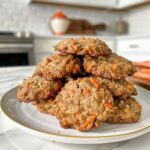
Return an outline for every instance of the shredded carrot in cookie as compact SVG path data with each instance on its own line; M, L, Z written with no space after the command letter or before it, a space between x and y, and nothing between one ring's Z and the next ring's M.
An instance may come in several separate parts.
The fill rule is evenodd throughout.
M109 102L105 102L104 105L105 107L111 110L113 109L113 107Z
M73 65L71 64L67 64L66 68L67 67L70 71L71 70L73 69Z
M84 89L83 91L83 95L86 96L88 96L90 91L88 89Z
M78 120L81 120L82 117L80 112L79 111L75 113L75 117L76 116Z
M79 78L77 79L77 83L78 83L83 79Z
M90 123L91 123L96 119L96 115L94 113L92 117L91 115L91 117L86 120L88 121L86 121L82 124L81 129L86 129Z
M98 88L99 86L100 88L100 85L94 78L90 77L90 80L93 85Z
M95 116L97 115L93 112L89 112L90 115L95 115Z
M80 71L80 66L76 65L75 67L77 71Z
M86 70L89 71L91 71L91 66L87 64Z
M74 94L76 92L74 90L70 90L72 91L70 92Z

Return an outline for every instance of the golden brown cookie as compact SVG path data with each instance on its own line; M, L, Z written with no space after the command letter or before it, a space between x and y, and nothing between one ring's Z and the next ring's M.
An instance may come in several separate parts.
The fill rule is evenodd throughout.
M50 115L54 115L54 110L55 112L54 107L56 105L56 101L54 99L56 98L48 98L50 99L43 100L39 99L41 100L37 100L33 102L33 106L34 104L37 108L37 110L43 113L50 114Z
M98 81L101 85L102 86L107 87L107 89L111 92L113 96L118 98L121 99L126 99L126 98L131 96L132 95L136 95L137 93L137 92L133 84L129 82L125 79L117 80L110 79L106 79L96 76L93 77L97 80L97 83Z
M90 38L86 38L82 37L83 38L70 38L63 40L56 45L56 51L60 51L60 52L73 54L80 55L89 55L95 57L103 55L107 55L111 54L111 50L104 42L99 39Z
M18 87L17 95L17 99L18 97L19 101L24 102L28 102L35 101L41 99L46 99L52 97L54 97L60 90L63 85L61 81L61 80L57 79L59 80L52 81L54 80L49 81L44 78L40 76L32 76L34 77L30 77L24 80L22 84Z
M136 72L136 68L135 67L132 63L132 62L118 55L113 53L114 54L112 54L108 56L100 56L96 58L95 58L88 56L84 57L84 69L87 70L85 71L94 75L100 76L104 78L113 79L119 79L127 77L125 76L130 76L134 74Z
M58 94L56 97L57 104L56 108L56 116L60 122L61 126L64 128L74 128L81 131L89 130L93 128L98 127L102 122L106 120L113 111L113 98L110 92L106 89L101 87L101 85L93 78L92 77L88 78L84 77L86 78L79 78L76 80L71 80L67 83L66 84Z
M139 121L141 114L141 109L142 111L141 105L137 102L135 98L129 98L125 100L115 100L115 107L117 108L115 112L112 115L112 116L107 119L107 122L112 124L127 123L134 123L138 121Z
M68 54L54 54L56 55L52 55L43 60L37 67L35 72L34 75L41 75L46 78L46 79L51 80L59 78L63 78L67 76L75 74L81 71L82 64L79 58L76 58L75 56Z

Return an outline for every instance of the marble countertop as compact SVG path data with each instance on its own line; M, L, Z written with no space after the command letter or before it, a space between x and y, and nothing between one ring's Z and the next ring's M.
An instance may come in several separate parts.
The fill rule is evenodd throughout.
M53 150L77 150L75 149L82 150L126 150L130 149L135 150L149 150L150 148L150 133L148 133L144 135L134 139L127 141L120 142L107 144L84 145L80 145L66 144L48 141L30 135L22 131L11 124L4 119L0 113L0 150L40 150L48 150L46 149ZM17 85L22 81L22 79L33 73L34 67L16 67L14 68L0 68L0 98L6 92Z

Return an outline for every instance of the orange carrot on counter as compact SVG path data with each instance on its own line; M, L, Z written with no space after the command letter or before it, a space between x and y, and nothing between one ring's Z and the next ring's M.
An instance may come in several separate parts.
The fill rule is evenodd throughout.
M144 61L142 62L133 62L134 65L138 67L141 67L150 68L150 61Z
M139 72L141 72L145 73L150 74L150 69L145 68L141 68L140 67Z
M137 72L132 76L135 77L140 78L148 80L150 80L150 74L149 74L142 72Z

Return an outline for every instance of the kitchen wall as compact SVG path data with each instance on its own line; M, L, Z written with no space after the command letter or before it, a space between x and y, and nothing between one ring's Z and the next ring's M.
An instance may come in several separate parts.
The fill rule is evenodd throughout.
M30 4L30 5L24 2L24 0L0 0L0 30L5 31L3 30L10 31L30 31L36 34L37 35L43 35L48 36L52 34L48 26L49 21L51 16L53 15L57 8L57 6L51 5ZM63 12L69 16L67 17L77 18L81 18L89 20L90 22L94 24L102 22L105 22L108 26L106 32L101 32L98 34L105 35L114 35L115 33L115 24L118 19L119 19L121 15L129 24L130 28L129 29L129 34L149 34L150 32L150 27L149 29L150 23L150 5L142 7L128 11L126 11L121 13L107 10L101 10L95 9L81 8L67 7L63 6L62 8Z
M128 11L125 13L123 18L128 22L130 27L129 30L129 34L134 35L149 34L150 34L150 5L146 5L148 6L139 7L141 8L132 9L129 11Z
M23 2L22 1L24 0L0 0L0 30L20 31L25 30L34 32L35 34L42 35L50 35L51 33L48 26L49 21L51 16L53 15L57 8L56 6L47 5L32 4L30 5ZM114 29L115 23L118 17L118 14L114 12L114 13L108 11L104 11L96 9L81 8L67 7L62 7L62 9L67 16L70 17L77 18L81 18L89 20L90 22L94 24L102 22L105 22L108 26L107 32L105 33L104 31L104 34L114 34Z

